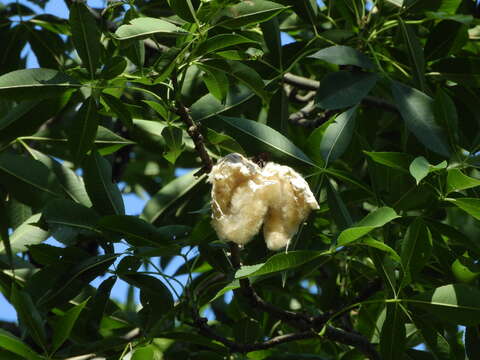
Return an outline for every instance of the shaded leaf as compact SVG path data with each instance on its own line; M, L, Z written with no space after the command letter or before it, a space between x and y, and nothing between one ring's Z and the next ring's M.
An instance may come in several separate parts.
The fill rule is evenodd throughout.
M382 359L389 360L404 360L404 353L406 342L406 336L405 321L400 304L396 303L391 304L387 304L387 308L386 317L382 327L380 339L380 348L382 356Z
M325 109L338 109L347 107L358 104L371 90L376 84L378 77L375 73L366 73L342 71L337 71L339 72L330 73L323 77L318 90L316 100L316 105Z
M97 213L93 209L83 206L72 201L62 199L58 199L49 202L43 211L43 218L49 226L52 231L57 231L66 228L74 230L72 231L83 233L87 235L91 235L97 232L96 227L99 217Z
M464 284L450 284L444 286L438 287L430 291L425 292L408 301L412 306L421 308L432 314L442 323L450 323L455 325L462 324L460 325L472 326L480 323L480 307L478 303L480 296L480 291L472 286Z
M204 180L205 176L195 177L194 175L199 169L195 169L190 172L173 180L164 186L148 201L143 210L141 217L153 224L162 214L168 210Z
M166 126L162 131L162 135L169 150L163 155L166 160L172 164L176 164L175 163L178 158L182 153L184 149L183 136L183 130L177 127L173 126Z
M54 330L52 341L52 351L53 353L69 338L73 328L86 304L88 301L88 299L70 309L64 314L56 317L53 328Z
M412 27L404 22L400 17L398 20L400 29L402 34L407 51L412 72L417 85L424 92L426 88L425 74L425 61L424 56L423 49L417 37L414 32Z
M349 46L338 45L323 49L309 56L309 57L322 60L333 64L340 65L353 65L370 70L374 68L373 64L368 57Z
M332 124L329 125L322 138L320 145L320 152L327 165L334 161L343 155L350 143L354 133L356 113L357 107L353 107L337 116Z
M56 70L39 68L37 69L25 69L13 71L0 76L0 96L7 98L27 100L30 99L35 99L35 100L58 96L62 93L69 89L79 87L79 83L72 78Z
M445 20L439 22L432 30L427 40L425 47L425 58L428 60L435 60L446 56L450 53L454 53L462 47L468 39L467 27L463 24L459 22L451 20Z
M101 34L97 26L96 21L92 14L83 2L76 1L71 3L69 20L72 36L72 40L80 58L92 77L93 78L99 65L101 48L100 38Z
M25 291L15 285L12 286L11 299L12 303L15 307L20 321L28 330L29 333L34 340L41 348L46 349L47 345L47 337L42 318L30 295Z
M469 360L476 359L480 357L480 330L479 326L470 326L466 328L465 335L465 350Z
M430 231L420 217L418 216L408 228L402 243L401 250L401 258L404 270L406 271L406 278L408 282L418 274L426 264L430 257L432 249L432 237Z
M37 244L41 243L47 239L50 235L48 231L46 231L35 225L41 219L41 214L35 214L30 217L13 232L10 236L10 245L13 253L22 252L26 251L28 246ZM0 244L0 253L5 251L4 245Z
M60 197L61 193L58 191L59 185L54 173L40 162L31 158L9 153L2 153L0 156L0 183L17 199L26 204L33 206L42 206L48 198L55 197Z
M408 172L409 166L412 160L412 156L408 154L404 153L394 152L372 152L364 151L365 154L375 162L388 167L404 172Z
M70 147L73 158L76 164L80 164L83 160L86 154L92 149L97 131L98 123L97 106L94 97L90 97L85 100L77 114L71 127L68 138L68 143Z
M312 166L316 165L297 147L286 137L277 131L268 126L255 121L232 117L220 116L228 130L227 133L232 136L242 145L250 144L250 148L252 145L252 139L261 149L265 149L269 152L280 157L302 162Z
M393 96L403 119L408 129L416 136L419 141L429 149L445 157L449 157L450 151L443 131L435 122L433 110L433 101L430 97L416 89L411 88L399 83L395 82L392 85L392 90Z
M100 213L104 215L117 214L121 215L125 213L125 210L121 193L116 184L112 183L112 169L110 163L105 159L96 151L92 151L86 160L84 168L85 173L84 177L86 188L95 209Z
M210 60L203 63L203 67L210 67L221 71L234 78L238 81L249 87L257 95L264 101L268 100L267 94L264 89L265 85L262 79L258 73L252 68L242 63L237 61L223 60Z
M133 126L132 118L130 113L128 109L121 100L111 95L102 92L102 98L105 103L116 116L117 118L121 120L123 124L127 127Z
M20 356L25 359L30 360L42 360L43 358L32 350L32 349L18 338L6 331L0 328L0 347L11 352Z

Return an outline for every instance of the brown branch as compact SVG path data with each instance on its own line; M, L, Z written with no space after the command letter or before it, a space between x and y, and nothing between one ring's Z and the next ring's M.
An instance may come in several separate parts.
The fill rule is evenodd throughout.
M253 307L260 309L274 317L287 323L301 331L296 334L304 334L311 333L316 334L326 326L323 336L326 339L355 347L371 360L380 360L380 356L373 345L363 336L357 333L344 331L325 324L329 317L329 313L321 316L314 317L310 317L305 314L282 309L275 306L263 300L256 292L252 286L248 278L245 279L240 279L240 286L245 297L247 297ZM241 266L240 252L238 245L234 243L230 243L230 250L231 262L235 270Z
M263 342L247 343L246 344L233 341L222 336L215 332L208 324L208 320L205 318L199 317L197 312L195 319L194 325L202 335L219 342L229 348L231 352L244 353L271 348L284 343L296 341L311 338L318 336L314 331L307 331L282 335L277 336Z
M295 87L306 90L317 90L320 86L320 82L316 80L310 79L300 76L289 73L284 74L284 82ZM371 96L367 96L362 100L362 104L368 106L377 107L390 112L394 113L398 113L398 110L396 106L382 99L375 97Z
M172 75L172 81L175 92L177 95L176 103L177 107L176 111L187 128L187 132L190 137L194 143L195 149L201 160L203 165L202 169L194 175L198 176L203 173L209 173L213 166L213 162L205 146L204 138L200 131L199 126L195 123L188 110L182 102L179 95L180 91L177 80L176 75Z

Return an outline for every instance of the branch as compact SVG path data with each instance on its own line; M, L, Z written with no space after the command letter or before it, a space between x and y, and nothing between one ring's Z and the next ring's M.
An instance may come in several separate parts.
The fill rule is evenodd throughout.
M284 82L298 88L306 90L317 90L320 86L320 81L310 79L289 73L284 74ZM375 97L367 96L362 100L362 104L368 106L377 107L390 112L394 113L398 113L398 110L396 106L382 99Z
M173 87L174 87L177 98L176 102L177 106L177 113L186 126L188 134L194 143L195 149L201 160L203 165L202 169L194 175L199 175L203 173L209 173L213 167L213 163L211 158L205 146L204 138L200 131L199 126L195 124L195 123L190 114L189 111L181 101L178 95L180 91L177 80L176 75L172 76Z
M253 351L266 349L285 343L311 338L318 336L314 331L306 331L297 333L293 333L277 336L263 342L258 342L249 344L239 343L228 339L216 333L208 324L208 320L205 318L199 317L197 312L194 324L202 335L219 342L223 344L230 349L231 352L245 353Z
M324 327L329 315L327 314L315 317L310 317L304 314L286 310L277 307L263 300L256 292L248 279L240 279L240 286L244 294L250 301L252 306L260 309L268 313L272 316L287 323L300 330L302 330L296 334L317 333ZM360 334L337 329L331 326L327 325L323 337L326 339L355 347L371 360L379 360L381 359L373 344L370 343L369 340ZM234 243L230 243L231 262L236 270L241 266L240 254L238 245Z

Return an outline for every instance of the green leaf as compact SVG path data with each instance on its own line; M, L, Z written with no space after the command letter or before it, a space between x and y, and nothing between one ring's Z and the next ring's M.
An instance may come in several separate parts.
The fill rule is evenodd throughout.
M395 219L400 217L392 208L388 207L381 207L370 213L361 220L354 226L350 228L343 230L340 234L337 240L337 245L342 246L349 243L354 241L362 237L370 232L375 229L383 226L389 222Z
M227 293L227 292L235 290L239 288L240 288L240 283L238 279L235 279L230 283L217 292L214 297L210 300L207 302L211 303L217 299L221 297Z
M455 191L459 191L475 187L480 185L480 180L468 176L464 174L458 169L454 168L455 169L449 169L447 173L447 194Z
M21 101L15 106L6 114L0 119L0 130L2 130L18 120L20 120L33 109L39 104L40 104L41 100L32 100L30 101Z
M205 176L195 177L194 175L199 169L195 169L190 172L173 180L164 186L148 201L143 210L141 217L151 223L153 223L163 215L166 211L170 209L204 180Z
M204 67L200 66L198 67L204 71L202 78L210 93L217 98L221 102L226 98L229 88L229 83L228 78L225 73L217 70L211 67Z
M247 87L243 85L231 84L226 98L223 102L219 100L212 94L206 94L196 101L191 107L191 115L194 120L199 121L203 121L233 109L243 104L254 97L254 93Z
M221 119L227 127L227 134L232 136L245 148L252 147L252 139L259 148L269 152L281 158L285 158L301 162L311 166L315 166L311 159L297 147L286 137L277 131L268 126L255 121L232 117L220 116Z
M450 96L439 86L435 95L434 104L434 110L435 118L441 126L445 129L447 133L452 147L455 147L458 142L459 138L458 131L458 116L455 104Z
M366 246L380 250L386 253L393 260L398 263L401 263L401 259L397 252L389 246L384 243L384 242L376 240L373 238L369 236L368 236L361 240L345 244L344 246Z
M409 165L411 162L412 156L408 154L404 153L394 152L373 152L363 151L369 157L375 162L382 165L404 172L408 172Z
M92 204L86 191L83 179L79 176L71 169L51 157L44 154L34 149L30 149L30 152L34 158L42 163L49 169L55 173L56 177L65 193L73 200L85 206L90 207Z
M44 230L39 227L34 225L40 220L42 214L35 214L30 217L13 232L10 236L10 245L13 253L22 252L26 251L28 246L41 243L46 240L50 236L49 232ZM0 244L0 253L5 252L4 244Z
M480 83L480 76L479 72L480 66L480 60L473 57L449 57L438 60L432 65L433 74L430 76L435 79L455 81L454 82L468 86L478 87Z
M76 164L80 164L83 160L86 154L92 149L97 131L98 123L97 106L94 97L90 97L84 101L75 118L71 127L68 138L68 143L74 160Z
M177 232L178 228L166 227L158 228L147 222L135 216L119 215L112 215L104 217L98 222L98 226L102 229L121 234L131 245L139 247L142 246L149 246L154 247L175 245L177 237L181 237L182 234ZM185 227L181 227L180 231L185 232Z
M417 275L421 271L428 261L430 257L432 249L432 236L429 229L421 219L418 216L409 227L402 242L401 251L401 258L404 270L406 271L406 278L408 282Z
M99 219L98 214L92 209L68 200L58 199L49 202L43 211L43 218L49 226L50 230L57 231L65 228L88 235L92 235L92 233L97 233L96 225Z
M81 2L76 1L71 4L69 21L71 28L72 40L79 56L92 77L93 78L99 65L101 50L100 38L101 34L97 26L96 21L92 14L85 4Z
M320 152L326 164L327 165L334 161L343 155L343 154L347 149L354 134L356 113L357 107L353 107L337 116L334 122L328 126L322 138L320 145Z
M86 160L84 168L85 173L84 177L86 188L95 209L101 214L105 215L116 214L120 215L125 213L125 210L121 193L117 186L112 181L112 169L110 163L105 159L96 151L92 151Z
M457 325L473 326L480 324L480 307L478 301L480 297L480 292L477 288L464 284L448 284L420 294L412 299L407 300L412 306L420 308L434 315L439 322Z
M59 185L54 173L40 162L31 158L3 152L0 156L0 182L15 198L28 205L35 206L42 206L48 198L63 196L59 191Z
M6 331L0 328L0 348L7 350L22 357L27 360L42 360L43 358L32 350L32 349L18 338Z
M189 22L195 22L195 20L194 16L195 10L192 5L191 9L187 0L168 0L169 5L179 17ZM194 11L192 14L192 10Z
M167 21L155 18L147 17L139 17L141 18L136 18L130 21L130 24L121 25L115 32L115 37L120 40L144 38L154 35L173 37L189 35L188 32Z
M459 22L451 20L445 20L439 22L432 30L427 40L425 47L425 58L428 60L434 60L442 58L452 53L454 53L462 47L468 41L468 36L467 27L463 24Z
M127 66L127 62L123 57L117 56L115 56L108 59L102 69L100 76L104 79L110 80L122 74L125 70Z
M426 88L425 73L425 61L424 56L423 49L411 26L406 24L400 17L398 20L400 29L406 46L409 59L414 78L418 87L424 92Z
M327 186L327 199L329 208L331 211L333 219L339 230L343 230L349 227L354 223L349 212L343 200L339 191L333 186L331 181L328 181Z
M324 109L339 109L358 104L371 90L375 85L378 79L378 75L371 73L366 73L342 71L337 71L339 72L330 73L323 77L318 90L316 100L316 105Z
M416 327L420 332L426 344L428 349L435 355L435 360L451 360L451 351L450 346L447 340L444 335L439 332L431 323L422 319L418 317L414 317L414 323Z
M291 251L287 253L276 254L271 257L264 263L250 266L244 265L236 272L235 277L236 279L269 274L295 268L302 265L324 256L331 254L330 251L321 251L302 250L298 251Z
M399 83L395 81L392 85L392 93L407 128L416 136L419 141L429 149L445 157L450 157L450 150L443 131L435 122L433 110L433 100L428 96L422 92Z
M373 64L369 58L363 54L349 46L337 45L339 46L334 46L323 49L309 56L309 57L322 60L326 62L338 65L352 65L371 70L374 68Z
M161 55L155 63L154 66L158 73L158 75L155 80L155 83L160 83L167 79L178 64L186 52L189 48L189 46L185 46L182 48L176 47L172 47L165 51Z
M19 99L26 100L31 99L36 100L59 96L68 89L79 87L79 83L72 78L56 70L40 68L36 69L25 69L13 71L0 76L0 96L5 98L17 100Z
M447 168L447 163L448 162L444 161L435 166L430 164L423 156L421 156L414 159L409 167L410 174L416 179L417 186L421 180L425 178L430 172L436 171Z
M478 220L480 220L480 199L474 198L463 198L453 199L447 198L446 201L448 201L452 203L469 214L473 217Z
M87 299L81 303L74 306L70 309L64 314L56 317L53 328L54 330L52 341L52 353L55 353L62 344L69 338L73 328L79 317L81 313L89 299Z
M199 45L196 51L197 55L205 55L220 49L222 49L236 45L248 43L256 43L256 41L248 38L239 34L221 34L210 37Z
M116 276L110 276L99 285L96 292L94 296L90 302L89 309L85 316L87 319L87 324L89 324L89 329L95 332L99 330L100 324L107 307L110 297L111 291L116 282L117 278Z
M264 82L258 73L252 68L242 63L237 61L223 60L210 60L202 63L203 67L210 67L219 71L221 71L237 80L248 87L265 102L268 101L268 96L264 89L265 85Z
M105 103L116 116L117 118L121 120L123 124L127 127L131 127L133 124L131 115L129 111L126 107L121 100L111 95L104 93L102 93L101 97Z
M247 1L244 1L234 5L226 7L219 16L216 25L233 29L253 24L257 24L268 20L272 18L288 8L278 3L265 0L251 0Z
M11 299L17 313L20 321L27 329L29 333L34 340L41 348L46 349L47 347L47 338L44 326L43 321L37 308L33 302L31 296L25 291L15 285L12 286Z
M183 130L177 127L173 126L166 126L162 131L162 135L168 148L168 152L167 152L162 156L168 161L172 164L174 164L178 158L182 153L184 149L183 136Z
M382 359L389 360L403 360L405 355L406 336L405 321L402 309L398 303L391 304L387 304L386 317L381 330L380 341L380 347Z

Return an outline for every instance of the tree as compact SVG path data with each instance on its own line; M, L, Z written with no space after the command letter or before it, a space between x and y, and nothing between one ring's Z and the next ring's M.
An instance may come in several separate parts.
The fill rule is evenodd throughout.
M20 324L1 323L0 358L17 359L307 359L465 359L480 358L479 222L480 218L479 129L479 7L474 0L366 0L316 2L312 0L189 0L139 1L107 3L105 9L95 9L80 1L68 1L68 20L32 10L33 4L9 3L0 8L3 51L0 60L0 179L1 213L0 290L17 311ZM205 181L216 160L236 151L258 162L272 161L291 166L307 179L320 205L299 229L287 251L268 251L261 234L244 247L220 241L210 223L210 185ZM135 194L149 198L140 216L126 215L122 194ZM111 297L112 286L122 280L130 285L129 297L120 301ZM28 43L41 68L27 69L24 48ZM173 274L166 271L169 264L182 262ZM140 293L140 305L131 298L136 288ZM46 1L32 0L36 6L45 7ZM44 242L52 236L60 243ZM282 45L287 34L293 41ZM98 288L89 283L101 279Z

